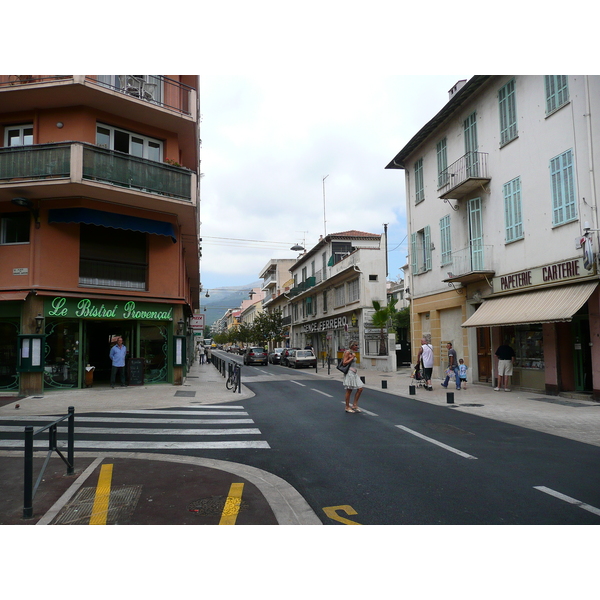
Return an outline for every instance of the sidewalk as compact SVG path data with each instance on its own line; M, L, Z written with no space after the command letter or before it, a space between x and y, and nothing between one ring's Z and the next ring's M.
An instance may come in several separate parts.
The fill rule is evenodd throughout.
M23 451L0 451L0 479L2 486L0 497L0 524L18 524L89 523L102 465L113 464L111 499L115 497L107 512L107 523L152 524L219 524L231 496L231 484L244 483L244 489L236 524L321 524L320 519L292 486L272 474L237 463L176 455L117 452L110 453L80 452L75 455L75 475L67 477L65 464L58 458L51 458L42 483L34 499L34 518L23 521ZM369 390L376 390L492 419L594 445L600 446L600 404L581 398L552 397L519 390L495 392L490 385L468 384L467 390L443 389L440 380L433 380L433 392L417 387L411 395L411 368L402 368L394 373L381 373L358 368L359 375L365 378L365 389L360 402L367 402ZM0 417L32 415L64 415L74 405L76 416L85 413L130 409L181 407L206 404L241 403L255 395L244 385L240 394L226 390L224 379L214 366L194 364L183 386L162 385L116 388L101 386L80 390L54 390L45 392L44 397L30 397L17 400L0 397ZM317 377L341 382L342 376L332 364L329 374L325 368L289 371L291 378ZM46 456L46 452L35 452L34 480ZM265 377L253 377L252 381L265 381Z
M23 490L24 464L22 451L0 451L0 525L17 524L87 524L98 514L96 501L102 496L99 481L103 466L111 465L110 498L100 516L106 524L199 525L233 524L286 525L322 524L320 519L296 490L281 478L250 466L226 461L177 455L125 452L75 452L75 475L66 475L66 466L55 453L50 460L33 501L33 519L23 519ZM30 397L16 400L0 395L0 417L32 415L66 415L70 406L74 406L76 416L85 413L130 409L181 407L206 404L239 403L255 395L244 387L240 394L226 390L224 379L214 366L194 364L183 386L159 385L110 389L109 385L80 390L54 390L45 392L43 397ZM46 457L47 452L34 452L34 485Z

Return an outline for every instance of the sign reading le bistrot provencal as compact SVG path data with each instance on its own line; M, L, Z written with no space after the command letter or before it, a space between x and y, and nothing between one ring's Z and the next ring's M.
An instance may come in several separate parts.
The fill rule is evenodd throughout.
M88 299L80 299L58 297L45 301L45 317L78 318L116 319L123 320L173 320L173 310L171 306L152 303L140 303L137 307L134 301L126 300L122 303L109 303Z

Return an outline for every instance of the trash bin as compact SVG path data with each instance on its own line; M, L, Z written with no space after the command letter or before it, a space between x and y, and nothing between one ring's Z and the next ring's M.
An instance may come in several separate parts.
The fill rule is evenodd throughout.
M85 383L86 387L93 387L93 379L95 367L88 364L86 368L85 379Z

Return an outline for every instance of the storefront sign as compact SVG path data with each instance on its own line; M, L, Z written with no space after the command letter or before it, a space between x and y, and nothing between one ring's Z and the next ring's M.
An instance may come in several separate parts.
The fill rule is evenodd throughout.
M321 332L329 330L343 329L347 326L348 320L346 316L338 317L329 319L325 319L306 324L302 326L302 332L306 333Z
M136 305L135 301L126 300L122 303L105 303L97 300L57 297L45 302L45 313L46 317L79 318L114 319L125 320L173 320L173 310L172 306L150 303Z
M580 258L564 261L514 273L493 278L493 289L494 293L504 292L514 290L539 286L546 284L579 279L588 275L583 265L583 258Z

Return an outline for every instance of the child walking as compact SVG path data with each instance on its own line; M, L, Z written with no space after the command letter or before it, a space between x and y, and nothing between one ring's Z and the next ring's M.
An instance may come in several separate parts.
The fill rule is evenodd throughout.
M464 362L462 358L459 361L459 370L460 388L458 389L467 389L467 373L468 367Z

